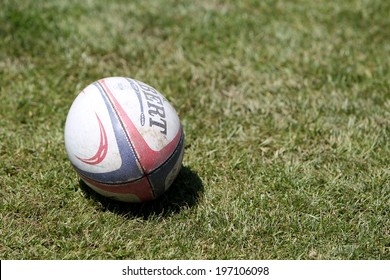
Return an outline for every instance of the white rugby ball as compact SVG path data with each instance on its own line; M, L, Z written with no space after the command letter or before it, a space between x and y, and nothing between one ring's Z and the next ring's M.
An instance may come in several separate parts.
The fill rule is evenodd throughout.
M85 88L74 101L67 116L65 127L65 145L68 156L74 168L82 180L90 187L101 195L125 202L140 202L155 199L165 192L170 186L180 171L184 152L184 133L178 116L175 110L165 98L154 88L142 82L133 79L122 77L110 77L96 81Z

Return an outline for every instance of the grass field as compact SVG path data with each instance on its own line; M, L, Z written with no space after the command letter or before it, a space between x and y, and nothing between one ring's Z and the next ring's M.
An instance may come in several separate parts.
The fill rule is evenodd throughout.
M172 0L152 1L64 1L2 0L0 11L0 259L390 259L390 1L374 0L322 1L223 1L211 0L189 1ZM177 110L186 134L185 154L182 171L170 190L159 199L151 203L129 205L112 202L96 196L80 183L67 158L63 136L66 115L74 99L83 88L95 80L110 76L127 76L143 81L160 90Z

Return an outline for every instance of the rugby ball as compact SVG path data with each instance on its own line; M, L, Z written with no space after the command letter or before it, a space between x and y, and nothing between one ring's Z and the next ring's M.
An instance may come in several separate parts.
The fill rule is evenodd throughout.
M127 202L140 202L152 200L158 197L168 189L180 171L184 152L184 136L183 129L176 111L162 94L152 87L138 80L122 77L109 77L94 82L81 91L74 101L67 115L64 134L66 151L69 159L79 176L88 186L101 195L117 200Z

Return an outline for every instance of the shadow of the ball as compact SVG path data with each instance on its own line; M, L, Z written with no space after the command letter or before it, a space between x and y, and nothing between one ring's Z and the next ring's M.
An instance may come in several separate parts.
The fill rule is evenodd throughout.
M109 211L128 218L136 218L140 217L144 219L148 219L154 217L167 217L173 214L178 213L184 209L190 208L196 205L203 192L204 187L199 176L188 167L182 166L182 167L177 177L169 189L162 195L156 199L151 201L139 203L129 203L121 202L102 196L91 189L81 180L79 179L80 187L86 197L98 202L102 211Z

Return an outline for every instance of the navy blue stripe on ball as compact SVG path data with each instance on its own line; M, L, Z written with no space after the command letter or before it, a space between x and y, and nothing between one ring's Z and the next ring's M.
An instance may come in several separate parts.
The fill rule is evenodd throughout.
M136 157L134 151L122 126L120 121L111 104L104 92L99 83L95 82L93 85L97 87L104 101L108 111L111 120L122 163L119 169L110 172L102 173L87 172L79 169L75 167L78 172L83 175L89 178L99 182L110 183L121 183L130 182L141 178L144 174ZM110 147L108 147L108 153L110 153Z
M179 160L181 164L176 167L178 168L177 172L180 170L184 147L184 133L181 127L182 134L179 142L174 152L168 160L158 168L151 173L147 176L151 185L155 197L162 195L165 191L165 185L168 176L178 162Z

